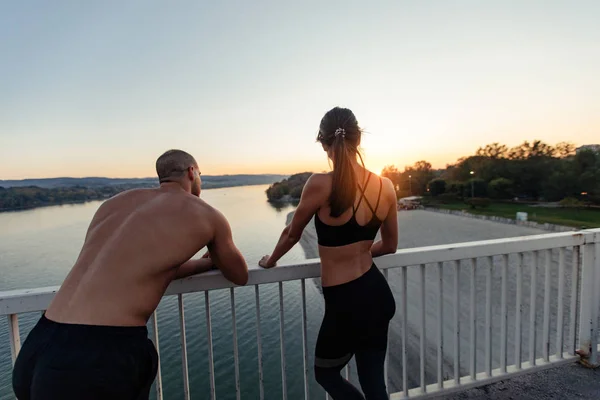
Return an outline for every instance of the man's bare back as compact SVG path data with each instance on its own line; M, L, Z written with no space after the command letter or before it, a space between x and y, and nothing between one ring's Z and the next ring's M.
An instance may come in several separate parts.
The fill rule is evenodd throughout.
M226 222L217 211L200 199L176 186L167 188L130 190L105 202L98 210L92 221L79 257L46 313L48 318L57 322L97 325L126 326L144 325L155 309L168 285L176 276L178 267L212 242L218 230L226 230ZM239 284L245 284L248 271L229 271L231 280ZM227 251L237 252L232 245ZM213 250L213 257L219 257ZM237 263L241 264L241 254Z
M147 337L146 324L172 280L218 268L227 279L238 285L246 284L248 277L247 264L233 242L230 227L223 215L199 198L201 182L198 165L191 155L179 150L170 150L158 158L156 166L161 188L129 190L108 200L100 206L92 220L79 257L44 315L28 336L13 369L13 387L18 399L147 399L158 365L156 350ZM190 259L205 246L209 251L203 258Z

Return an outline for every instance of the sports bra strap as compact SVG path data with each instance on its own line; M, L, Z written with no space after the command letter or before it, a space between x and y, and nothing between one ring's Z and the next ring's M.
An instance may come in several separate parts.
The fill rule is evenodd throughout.
M378 208L380 201L381 194L382 190L382 178L380 177L379 176L380 186L377 202L374 210L373 212L375 215Z
M367 187L369 180L371 176L371 173L369 173L362 189L360 186L361 185L357 185L359 190L361 193L359 200L356 206L354 207L353 205L353 213L355 214L357 209L358 209L363 198L364 197L365 197L365 191ZM365 199L365 200L367 203L368 205L368 201Z

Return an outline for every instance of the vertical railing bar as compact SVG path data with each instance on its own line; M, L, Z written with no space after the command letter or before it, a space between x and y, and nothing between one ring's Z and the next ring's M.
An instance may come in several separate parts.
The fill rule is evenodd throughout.
M565 269L565 256L566 250L563 246L559 250L559 261L558 284L558 295L557 326L556 349L556 355L559 359L563 359L563 345L564 325L563 327L564 319L564 303Z
M163 391L161 370L160 363L160 356L159 339L158 328L157 315L157 311L155 310L152 315L153 342L154 342L155 349L158 355L158 364L157 373L155 381L156 396L157 400L163 400Z
M460 270L460 261L454 261L454 330L453 334L454 338L454 381L457 385L460 384L460 337L459 339L460 331L460 326L459 322L460 314L460 284L459 280Z
M420 325L420 382L421 390L424 394L426 392L425 369L425 331L426 333L425 324L426 321L425 316L426 309L425 298L425 264L420 264L420 302L421 306Z
M473 381L476 380L476 359L477 349L476 342L477 344L476 335L476 274L477 262L476 258L471 258L471 301L470 324L471 322L470 331L470 368L471 378Z
M279 300L280 322L280 335L281 357L281 365L282 387L282 399L287 400L287 391L286 368L285 346L284 337L284 314L283 291L283 282L279 281Z
M569 337L571 349L570 354L575 355L577 348L576 326L577 324L577 304L579 292L579 282L580 260L580 246L574 246L572 250L571 275L571 292L570 315Z
M205 312L206 316L207 336L208 355L209 361L209 371L210 393L210 399L215 400L216 398L215 378L214 363L213 347L212 336L211 317L210 306L209 291L205 291Z
M492 375L492 352L491 354L492 346L492 305L491 301L492 295L492 281L493 257L489 255L488 259L489 263L489 268L487 269L486 284L486 348L485 352L486 356L486 372L489 377L493 376Z
M301 286L302 308L302 329L303 361L303 365L304 369L303 373L304 379L304 399L307 400L309 399L309 385L308 374L309 370L308 357L307 330L307 319L306 296L306 288L305 279L301 279Z
M579 315L579 329L578 342L579 348L577 353L581 356L585 358L590 362L589 357L594 355L596 351L593 348L596 341L595 337L596 333L595 310L597 306L595 290L596 290L595 280L595 245L593 242L589 243L587 242L581 246L581 277L580 282L581 286L579 298L580 302Z
M8 329L12 360L13 366L21 349L21 340L20 335L18 314L10 314L7 316L8 324Z
M530 290L530 304L529 343L529 362L532 367L536 364L536 316L537 282L538 251L533 251L531 257Z
M598 365L598 316L600 300L600 239L600 233L596 233L596 242L592 245L594 248L594 280L593 287L594 289L593 294L592 323L593 334L591 336L592 353L590 355L590 361L592 365Z
M233 340L234 366L236 395L236 399L241 400L240 376L239 365L239 354L237 332L236 309L235 295L234 288L230 288L230 294L231 308L232 318Z
M259 399L264 400L264 378L263 369L262 346L261 323L260 304L259 285L255 285L255 297L256 315L257 337L258 370L259 378Z
M189 374L188 369L187 344L186 337L185 322L184 303L183 294L178 294L178 304L179 314L180 330L182 365L183 384L184 396L184 400L190 400Z
M389 396L389 356L390 340L388 335L386 347L386 352L384 366L384 376L386 389ZM350 370L349 363L345 366L346 379L349 380L350 376L349 368ZM383 274L387 282L389 280L388 269L384 269Z
M408 385L407 351L407 332L408 328L407 315L407 267L403 265L401 275L402 299L401 297L402 319L402 372L403 388L404 396L408 397L409 390Z
M523 282L522 276L523 256L522 252L517 254L516 275L516 312L515 335L515 363L517 370L520 370L522 365L522 326L522 286Z
M508 334L507 330L508 320L507 322L508 314L507 310L508 280L508 267L509 257L507 253L502 256L502 271L501 294L501 332L500 367L502 373L506 373L507 369L507 348Z
M438 298L437 331L438 335L437 360L437 381L439 389L443 388L443 381L444 383L443 374L443 276L442 263L438 261L437 265L438 273Z
M543 333L543 357L545 362L549 362L550 344L549 336L550 314L550 302L551 280L551 274L552 254L550 249L545 250L545 278L544 301Z

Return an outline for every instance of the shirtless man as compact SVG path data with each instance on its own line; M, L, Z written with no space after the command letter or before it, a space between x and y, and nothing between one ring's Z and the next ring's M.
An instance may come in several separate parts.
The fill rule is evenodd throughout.
M157 371L158 355L147 335L147 322L159 303L167 287L172 280L218 268L228 280L238 285L246 285L248 277L246 262L234 244L228 222L223 215L200 199L201 181L197 163L191 155L179 150L170 150L159 157L156 166L161 188L129 190L104 202L93 217L80 255L45 314L30 333L19 354L13 372L13 387L18 400L89 399L148 399L150 388ZM206 246L209 250L201 259L189 259Z

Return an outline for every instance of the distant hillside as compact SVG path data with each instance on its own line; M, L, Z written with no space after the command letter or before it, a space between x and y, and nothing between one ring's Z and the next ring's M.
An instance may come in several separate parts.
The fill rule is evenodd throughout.
M16 181L0 181L0 211L7 211L40 207L51 205L91 201L109 198L125 190L158 186L158 180L154 178L126 179L98 178L92 177L90 178L67 178L31 179ZM202 176L202 189L207 189L266 184L270 184L285 177L281 175L226 175L222 176Z
M301 196L304 185L313 173L311 172L305 172L303 173L295 174L286 179L281 180L283 181L273 183L266 191L266 194L269 201L273 202L294 200L298 200Z
M117 178L95 177L76 178L66 177L60 177L58 178L36 179L12 180L0 180L0 186L5 188L18 187L59 188L77 187L96 188L101 187L125 185L129 187L152 187L158 185L158 178ZM212 188L266 184L270 184L286 177L285 175L273 175L269 174L255 175L240 174L236 175L202 175L203 188L208 189Z

